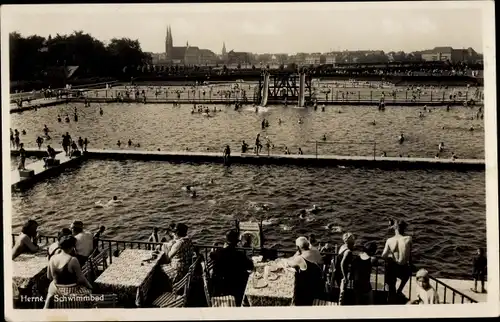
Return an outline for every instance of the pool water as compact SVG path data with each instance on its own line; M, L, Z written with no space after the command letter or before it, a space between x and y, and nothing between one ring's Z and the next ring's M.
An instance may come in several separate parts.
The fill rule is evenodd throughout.
M61 150L62 133L69 132L75 141L78 137L89 138L89 148L118 149L117 140L124 144L119 148L123 149L130 138L134 144L139 143L140 149L172 151L221 151L229 143L233 151L239 151L242 139L253 147L257 133L261 133L261 138L269 137L274 147L270 152L282 154L286 145L292 153L297 153L299 147L306 153L364 156L381 155L384 151L389 156L434 157L438 151L439 142L443 142L446 149L440 156L448 159L453 151L459 158L484 158L484 127L483 120L473 118L478 108L454 107L448 113L445 107L433 108L420 119L419 114L422 109L417 107L387 107L385 112L378 111L377 107L359 106L327 106L325 111L281 106L271 106L259 109L258 114L252 106L244 106L241 111L234 111L234 107L215 106L221 112L211 113L214 117L207 117L197 113L191 114L192 104L175 107L170 104L96 104L86 107L79 102L24 112L20 114L11 114L11 128L20 130L25 129L28 133L20 138L26 147L36 147L36 137L43 134L42 130L45 123L51 130L51 140L44 141L43 150L47 143ZM268 119L270 126L262 131L261 124L263 119ZM73 122L73 111L76 106L78 113L78 122ZM402 132L407 140L399 145L398 137ZM70 115L71 123L63 122L66 114ZM99 107L103 107L104 115L99 115ZM58 114L64 119L60 124L57 120ZM328 142L321 141L324 134ZM208 105L212 112L215 105ZM316 141L320 142L316 149Z

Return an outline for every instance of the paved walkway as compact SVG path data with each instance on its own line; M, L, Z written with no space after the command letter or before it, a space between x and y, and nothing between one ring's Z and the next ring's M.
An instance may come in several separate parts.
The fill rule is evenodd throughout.
M472 280L446 279L438 278L439 281L479 302L487 302L487 293L482 294L472 292L470 289L474 284ZM440 301L449 304L453 303L453 292L448 288L446 288L446 297L445 294L445 288L442 284L438 284L436 288L436 282L431 280L431 286L437 290ZM403 294L412 301L416 299L419 286L414 275L411 279L411 286L409 281L403 290ZM375 284L375 274L372 274L372 285L374 289L383 290L384 288L384 275L379 273L376 287ZM455 294L455 304L459 304L462 303L462 298L459 294ZM464 297L464 303L469 303L469 301ZM487 283L484 284L487 291ZM399 286L399 279L397 284Z
M264 163L287 164L312 164L315 162L328 165L342 164L346 166L374 166L383 166L387 168L395 167L424 168L455 169L455 168L480 170L485 168L485 160L481 159L448 159L392 157L354 156L322 155L308 155L262 154L258 155L233 152L230 158L231 163L237 163L260 164ZM91 158L122 158L145 160L163 160L167 161L172 160L182 161L217 162L223 162L222 153L206 152L176 151L159 151L137 150L134 148L125 148L121 149L88 149L88 156ZM45 153L35 148L26 148L27 155L38 155ZM11 153L17 156L17 151L12 149Z
M10 104L10 111L11 113L16 112L33 109L33 108L38 107L43 107L55 105L60 103L64 103L66 100L65 98L59 99L55 98L51 98L47 99L42 98L40 99L35 99L29 102L23 102L22 107L19 107L17 104L13 103Z
M311 162L324 161L323 163L334 162L340 162L346 165L372 165L375 163L386 166L407 166L418 165L419 168L464 168L479 169L485 167L485 161L481 159L458 159L454 160L450 159L394 157L354 156L322 155L308 155L262 154L258 155L252 154L243 154L235 152L231 154L230 161L236 163L264 163L267 159L271 163L281 163L285 164L292 163L297 163L302 160ZM127 155L132 158L145 160L152 159L185 159L194 160L198 159L204 162L215 161L222 162L222 153L180 151L149 151L130 149L123 149L118 150L114 149L107 150L89 149L89 155L111 157L120 155L120 158Z
M29 164L25 166L27 170L34 170L34 178L49 170L55 167L45 168L44 166L44 162L45 161L41 160L36 162ZM29 179L33 179L33 177L20 177L19 170L11 170L11 185L16 185L21 182ZM56 160L60 160L60 164L62 165L72 160L63 153L56 154Z

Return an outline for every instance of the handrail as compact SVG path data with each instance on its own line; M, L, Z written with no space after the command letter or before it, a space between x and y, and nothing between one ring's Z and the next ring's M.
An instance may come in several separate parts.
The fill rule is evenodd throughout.
M443 303L446 303L447 289L451 290L452 292L452 304L456 303L455 302L455 295L458 294L461 298L461 304L465 303L464 300L466 299L471 303L479 303L476 300L463 293L448 285L434 277L430 276L429 275L430 280L434 281L435 283L435 290L437 293L438 289L438 285L440 285L444 287L444 297L442 300Z
M325 141L320 141L317 140L313 141L306 141L306 143L314 143L315 145L315 152L316 160L318 157L318 144L323 144L327 145L329 144L334 145L338 144L339 145L345 144L345 145L349 144L366 145L373 145L373 160L376 160L376 155L377 151L376 144L377 146L376 141Z
M144 249L153 249L153 247L164 244L160 242L136 241L128 241L112 239L98 238L98 244L103 249L108 249L110 264L112 263L114 253L127 248L127 244L133 249L135 244L139 250L144 246ZM292 255L296 253L296 250L290 249L256 248L251 248L237 247L238 250L243 250L247 254L255 255L256 254L260 255L264 253L271 257L280 258L279 254L286 255ZM435 282L435 290L438 291L438 286L440 285L445 288L443 302L446 302L447 294L447 290L452 291L452 302L454 305L456 294L461 298L461 303L465 303L465 299L470 303L477 303L479 302L434 277L430 276L430 279ZM335 245L335 252L322 252L321 254L331 259L329 263L325 263L324 272L330 275L325 282L331 282L333 270L337 254L337 245ZM386 291L386 286L384 282L383 289L378 289L378 284L379 274L385 272L385 260L379 256L375 256L377 259L377 263L373 268L375 271L375 291ZM198 254L202 253L207 259L210 253L215 249L224 248L222 246L194 244L195 250ZM48 243L57 241L57 236L38 235L39 242L44 240ZM408 295L410 303L412 294L411 289L412 285L410 277L409 282L409 293ZM14 244L17 234L12 233L12 240ZM381 273L379 269L384 269Z

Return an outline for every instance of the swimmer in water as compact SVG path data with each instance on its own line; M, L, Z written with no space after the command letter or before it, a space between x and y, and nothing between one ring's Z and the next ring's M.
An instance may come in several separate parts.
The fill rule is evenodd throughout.
M306 219L307 213L305 209L302 209L299 213L299 218L302 220Z
M62 122L60 115L58 115L57 118L58 122Z
M26 135L26 130L23 129L21 133L23 134L21 135Z
M185 188L186 191L190 192L191 190L191 186L190 185L186 185Z
M307 210L305 210L309 213L316 214L320 212L321 210L321 208L320 208L315 205L313 205L313 207Z
M374 119L371 124L374 125L376 125L376 121Z
M326 135L325 133L322 138L323 141L326 141L327 140Z
M278 119L278 124L281 124L282 122L281 118Z
M70 121L70 119L68 115L66 115L65 120L68 124Z
M120 140L117 141L117 145L120 149L121 144Z
M399 143L402 144L405 140L404 134L402 132L399 138Z
M469 131L474 131L474 127L472 125L469 129Z
M109 202L108 200L108 205L120 203L122 203L122 201L120 200L118 200L117 196L113 196L113 197Z
M298 124L302 124L303 122L301 117L298 122Z
M99 112L101 116L103 115L103 111L101 107L100 106L100 111Z
M197 196L197 194L195 190L192 190L191 194L191 198L196 198Z
M438 147L439 152L443 152L444 150L444 144L445 143L441 142Z

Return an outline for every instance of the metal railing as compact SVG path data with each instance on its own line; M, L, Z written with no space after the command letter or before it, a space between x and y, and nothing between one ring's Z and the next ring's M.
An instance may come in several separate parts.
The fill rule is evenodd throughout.
M439 286L444 288L443 294L444 292L444 297L441 299L442 303L446 303L448 291L452 292L451 293L451 304L456 304L456 300L457 296L459 300L461 304L468 303L478 303L478 302L467 295L462 293L454 288L435 278L431 276L429 276L431 281L435 283L434 287L437 294Z
M318 147L322 145L368 145L373 147L373 160L377 159L376 158L377 148L377 143L374 141L357 142L351 141L338 142L328 141L307 141L307 143L311 143L315 145L315 156L317 160L318 156L322 154L318 152ZM351 154L342 154L348 156L353 155ZM332 153L328 153L326 154L330 154Z
M101 249L108 249L109 252L108 257L111 265L114 256L118 256L120 252L126 249L139 249L152 250L164 243L158 242L132 241L109 239L98 239L98 247ZM250 248L238 247L237 249L245 252L246 256L254 256L261 255L266 259L272 260L289 256L293 256L297 250L289 249L259 248ZM441 302L446 303L448 297L448 293L451 292L451 303L455 304L458 298L461 302L459 303L477 303L477 301L434 277L430 276L431 281L435 282L435 289L437 293L439 288L444 287L444 297ZM337 245L335 245L335 252L322 252L323 258L326 259L323 268L324 277L327 284L333 285L333 276L337 255ZM373 290L378 291L387 292L387 288L385 282L385 276L382 285L379 285L379 278L384 276L386 269L386 260L376 256L377 260L373 267L372 273L375 277L374 281L375 286ZM207 259L210 257L210 253L218 249L223 248L223 246L205 245L194 245L196 253L202 255ZM44 241L46 245L57 241L57 236L52 236L38 235L38 242L40 243ZM412 302L412 278L410 277L409 282L408 301ZM12 233L12 242L14 245L17 234ZM352 282L347 287L352 287Z
M477 102L482 102L483 95L482 91L477 97L474 92L469 93L466 89L462 92L458 91L439 90L419 92L415 92L410 90L400 91L395 91L391 88L375 89L355 89L351 85L344 88L331 86L319 88L315 91L315 97L322 102L362 102L379 103L382 99L384 102L401 103L409 103L414 102L429 103L438 102L452 104L466 102L472 99Z

